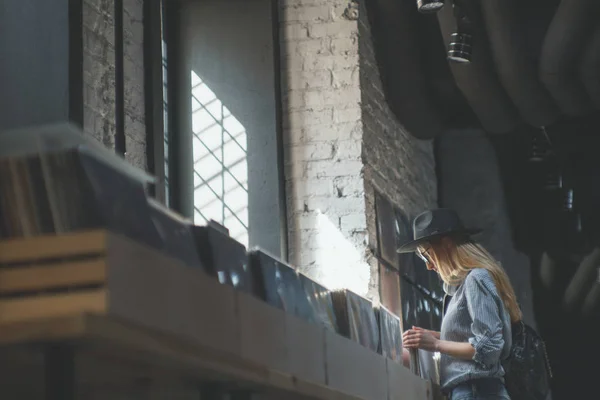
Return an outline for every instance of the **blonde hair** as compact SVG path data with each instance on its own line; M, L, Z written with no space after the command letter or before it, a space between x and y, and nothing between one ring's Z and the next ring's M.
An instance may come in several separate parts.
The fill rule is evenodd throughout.
M455 285L460 284L471 270L477 268L481 268L485 269L489 272L493 279L499 294L509 313L513 323L522 320L522 313L518 304L514 290L505 271L501 266L491 255L485 248L478 244L469 240L458 240L455 238L448 237L430 243L431 247L427 253L431 258L435 265L442 280L449 285Z

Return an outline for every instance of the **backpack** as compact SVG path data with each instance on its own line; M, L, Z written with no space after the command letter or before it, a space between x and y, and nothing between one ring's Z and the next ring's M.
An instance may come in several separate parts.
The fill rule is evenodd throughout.
M522 321L512 324L512 345L509 356L503 362L503 367L505 371L505 384L511 400L545 400L550 392L550 382L552 374L544 342L534 329Z

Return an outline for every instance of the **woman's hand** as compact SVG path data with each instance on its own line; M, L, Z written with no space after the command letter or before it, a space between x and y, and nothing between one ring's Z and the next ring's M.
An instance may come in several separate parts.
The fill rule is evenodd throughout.
M418 327L414 327L414 325L412 329L424 331L433 334L436 339L440 339L440 332L438 331L429 330Z
M438 351L439 345L439 333L418 327L414 327L408 330L403 333L403 346L406 348L411 349L415 348L433 352Z
M403 347L410 349L422 349L427 351L443 353L457 358L469 360L473 359L475 352L474 346L467 342L455 342L443 340L440 340L439 332L431 331L418 327L414 327L403 333Z
M437 339L440 339L440 332L438 331L429 330L419 327L412 326L412 330L418 331L422 331L430 333ZM405 333L406 335L406 332Z

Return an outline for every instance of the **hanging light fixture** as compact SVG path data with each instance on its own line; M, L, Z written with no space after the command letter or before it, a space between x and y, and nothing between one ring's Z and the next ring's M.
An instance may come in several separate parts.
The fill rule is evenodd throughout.
M545 160L549 154L549 145L546 140L538 135L533 135L531 145L529 160L531 162L541 162Z
M573 211L574 199L574 190L570 188L565 190L563 205L564 212L565 211L569 211L567 212Z
M468 33L463 33L457 32L452 34L448 52L448 60L457 63L464 63L462 64L470 63L471 59L472 45L472 36Z
M418 11L425 14L432 13L434 13L440 10L444 5L444 0L417 0L417 3Z
M560 190L563 186L563 177L561 172L557 170L553 169L547 173L546 181L545 185L545 189L549 191Z
M473 40L471 32L471 21L461 7L455 2L453 6L454 13L457 25L457 29L456 32L451 34L447 57L449 61L457 63L466 64L471 62L472 48L472 42Z

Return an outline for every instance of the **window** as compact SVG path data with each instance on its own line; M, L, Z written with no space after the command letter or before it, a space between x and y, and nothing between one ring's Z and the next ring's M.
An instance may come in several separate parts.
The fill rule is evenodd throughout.
M398 267L397 263L398 259L396 251L398 225L395 219L394 212L392 204L380 195L376 195L376 202L377 228L377 239L379 255L387 262L397 268Z
M380 296L382 304L392 312L399 316L403 315L401 300L401 267L406 267L405 263L412 258L397 253L396 250L399 244L410 238L410 229L405 218L395 210L391 202L382 196L378 194L375 197L375 204L377 223L377 253L379 260Z
M403 315L402 311L401 296L400 277L399 272L395 269L380 263L379 266L380 290L380 298L381 304L397 316Z
M439 278L435 272L427 270L421 260L412 253L404 254L396 254L396 249L399 245L412 239L412 228L408 219L404 214L382 195L377 194L375 203L377 223L377 249L376 253L379 259L380 289L381 303L397 315L401 317L404 327L414 325L429 329L439 329L441 322L441 305L443 294Z

